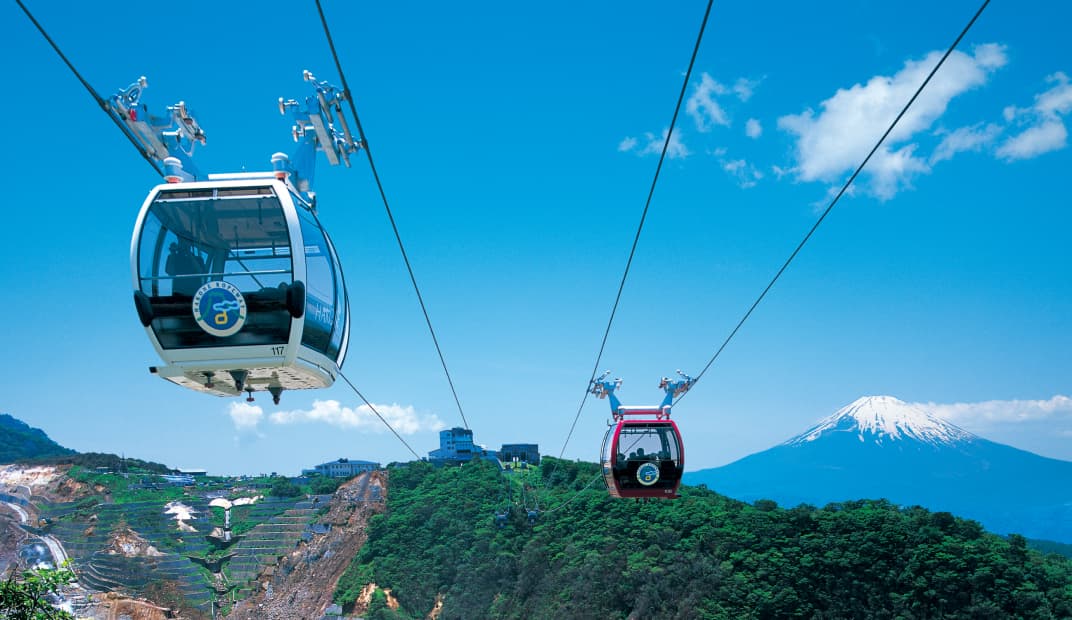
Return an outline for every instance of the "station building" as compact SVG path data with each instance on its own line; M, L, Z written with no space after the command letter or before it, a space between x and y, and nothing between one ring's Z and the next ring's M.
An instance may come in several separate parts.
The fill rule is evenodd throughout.
M430 451L428 459L431 463L438 465L449 463L455 463L466 462L476 458L498 462L498 453L483 446L474 443L472 430L458 427L440 431L440 448Z

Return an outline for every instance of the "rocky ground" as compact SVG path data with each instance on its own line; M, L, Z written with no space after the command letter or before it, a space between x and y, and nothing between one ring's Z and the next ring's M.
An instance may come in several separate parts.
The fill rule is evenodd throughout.
M326 512L317 522L330 526L328 533L315 535L309 542L302 544L260 578L261 589L259 593L237 605L228 617L241 620L285 620L321 618L332 603L331 597L337 582L366 540L366 525L370 517L383 511L386 494L385 476L381 471L359 476L340 487L333 497Z
M383 511L386 498L386 476L382 471L358 476L340 487L316 522L321 527L274 566L269 567L259 576L257 594L234 607L228 618L266 620L318 619L332 606L332 596L336 583L366 540L366 525L370 517ZM37 501L69 501L103 490L90 488L67 477L65 468L0 465L0 491L13 501L0 504L0 570L22 568L18 555L20 544L31 536L22 526L34 527L39 517L33 504ZM149 600L125 597L115 593L92 592L76 586L65 590L65 606L81 618L116 620L158 620L177 617L174 612ZM161 552L129 528L115 533L105 551L126 556L157 556Z
M11 494L28 500L32 498L43 498L49 501L60 502L71 501L89 495L93 490L86 485L65 476L70 466L42 466L0 465L0 492ZM98 487L97 492L104 490Z
M18 526L19 518L17 514L6 506L0 504L0 578L6 577L9 570L17 566L18 556L18 548L21 542L27 538L27 534Z
M54 467L28 467L12 465L0 465L0 492L8 501L0 502L0 575L6 576L9 570L25 568L19 564L18 551L20 544L30 536L19 525L26 524L32 526L36 524L37 516L30 501L32 496L54 498L66 479L62 471ZM74 488L63 488L64 493L75 493Z
M149 601L125 597L112 593L92 595L92 603L79 610L79 618L86 617L96 620L168 620L176 617L168 609L156 605ZM88 611L93 615L87 616L81 616Z

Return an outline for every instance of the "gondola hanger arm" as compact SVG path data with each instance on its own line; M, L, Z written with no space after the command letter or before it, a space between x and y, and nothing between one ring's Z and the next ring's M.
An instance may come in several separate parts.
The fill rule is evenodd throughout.
M348 98L344 91L326 81L319 81L310 71L304 70L303 79L312 85L314 92L301 100L278 98L280 114L290 116L293 122L292 137L298 145L289 157L279 154L273 155L273 164L277 173L287 174L290 183L300 192L310 195L315 169L316 151L322 151L332 166L342 163L346 166L350 166L349 156L364 146L363 140L354 138L341 103Z
M671 407L675 398L687 392L695 382L694 378L678 370L677 374L682 378L672 381L668 376L660 379L659 388L665 391L665 396L661 404L657 406L637 407L624 407L615 393L621 386L623 381L620 377L609 381L610 370L605 372L597 378L593 379L588 392L600 399L608 398L613 417L617 421L628 415L656 415L660 418L669 418Z
M165 178L172 182L200 180L201 176L193 161L194 148L198 144L207 145L206 135L183 101L167 107L167 115L153 115L141 100L142 93L148 86L146 77L142 77L103 101L104 111L110 115L147 158L163 165Z

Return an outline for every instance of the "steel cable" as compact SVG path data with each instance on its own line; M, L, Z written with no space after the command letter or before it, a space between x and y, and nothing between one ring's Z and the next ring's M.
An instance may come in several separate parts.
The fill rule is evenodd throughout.
M661 172L683 102L712 8L714 0L708 0L704 15L682 84L669 127L667 131L657 165L627 260L600 346L588 383L559 455L548 477L550 479L556 471L558 463L562 459L590 393L589 390L598 370L627 279Z
M867 155L837 193L811 228L785 261L771 280L736 325L701 371L695 378L696 383L707 372L740 329L815 232L893 130L937 72L968 32L991 1L985 0L973 16L920 85ZM688 391L673 402L675 405L688 395Z
M417 460L421 459L420 455L408 444L386 419L381 415L373 404L367 399L363 395L344 374L340 371L339 376L369 408L372 413L376 415L380 420L402 443L414 456Z
M440 361L461 418L466 429L470 428L448 368L424 300L420 290L411 264L406 251L377 169L374 162L369 144L359 117L344 73L335 46L320 0L316 0L316 5L331 53L342 83L344 94L354 119L359 138L369 163L374 180L379 192L412 284L414 289Z
M158 175L163 176L163 171L159 166L134 138L126 127L121 123L109 112L107 103L83 77L21 0L15 0L18 5L45 39L100 107L116 125L151 167L155 170Z

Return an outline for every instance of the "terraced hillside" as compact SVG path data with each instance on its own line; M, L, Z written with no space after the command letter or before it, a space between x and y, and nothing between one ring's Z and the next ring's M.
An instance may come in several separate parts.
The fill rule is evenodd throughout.
M310 534L318 506L331 496L287 498L265 497L225 481L183 489L170 488L146 492L128 481L110 480L120 476L94 476L94 483L107 488L107 492L71 502L36 504L42 533L49 534L62 542L84 587L148 599L183 611L183 617L211 617L214 608L225 610L255 592L256 579ZM251 496L254 503L240 507L233 516L234 534L230 541L223 541L223 510L209 505L211 499L229 496Z
M360 476L341 486L328 502L325 496L314 502L318 516L315 523L302 532L302 543L291 549L261 575L251 595L235 605L228 617L237 620L292 620L296 618L337 617L328 612L340 612L340 607L332 605L334 586L366 542L369 519L385 510L386 478L382 471Z
M271 498L253 506L249 518L259 523L241 537L231 550L234 554L223 571L230 584L240 584L236 599L246 598L252 591L251 583L267 567L278 563L279 558L293 550L305 532L311 528L311 522L316 512L316 506L324 500L320 495L299 501Z

